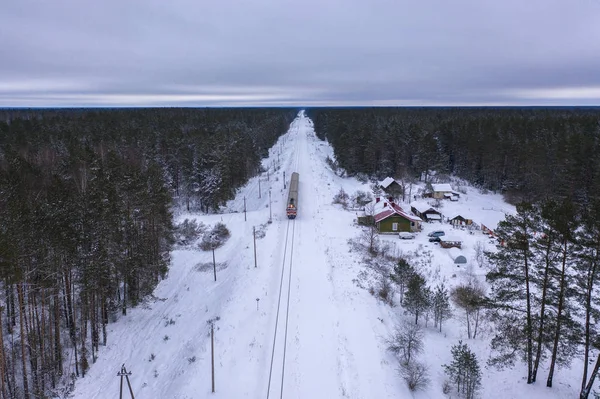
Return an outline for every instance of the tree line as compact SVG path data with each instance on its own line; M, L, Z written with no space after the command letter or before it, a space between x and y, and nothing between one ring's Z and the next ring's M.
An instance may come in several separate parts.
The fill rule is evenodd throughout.
M390 176L400 179L419 176L422 171L432 170L458 176L479 187L502 192L514 203L525 200L530 202L548 197L569 196L580 202L587 202L600 191L600 110L596 108L491 108L319 108L308 110L307 114L313 119L316 133L322 139L328 140L333 147L337 163L350 175L364 174L381 179Z
M536 203L520 203L517 207L517 214L501 222L496 232L502 244L499 250L488 255L492 269L486 277L492 288L487 303L496 328L496 334L492 341L493 355L489 363L500 366L512 365L517 360L524 360L527 365L527 383L534 383L538 379L540 363L546 359L550 360L545 386L552 387L554 374L557 366L568 366L577 357L582 356L583 365L582 369L580 399L588 399L600 368L600 331L597 326L600 319L600 297L598 293L598 275L600 271L600 199L584 206L575 204L571 199L557 199L549 199Z
M0 310L0 399L45 397L68 390L76 377L85 375L100 349L109 339L106 326L110 321L147 297L168 271L173 237L172 210L175 205L190 209L215 210L233 196L237 188L260 170L260 160L286 129L297 113L288 109L157 109L91 110L0 110Z

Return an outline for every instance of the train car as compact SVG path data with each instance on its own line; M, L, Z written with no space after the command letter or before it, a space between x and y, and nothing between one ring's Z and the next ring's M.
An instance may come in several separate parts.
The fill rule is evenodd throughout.
M287 217L290 219L295 219L297 215L298 203L299 174L297 172L293 172L291 178L290 182L289 193L287 202L286 211Z

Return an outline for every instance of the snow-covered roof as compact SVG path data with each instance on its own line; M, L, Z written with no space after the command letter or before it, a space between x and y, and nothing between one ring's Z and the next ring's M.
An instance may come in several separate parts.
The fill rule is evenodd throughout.
M433 191L436 192L453 192L451 185L447 183L442 183L444 184L432 184Z
M385 189L386 188L392 183L395 181L392 177L387 177L382 181L380 182L380 186Z
M434 213L430 213L426 215L427 219L430 219L441 220L441 215L439 214Z
M389 217L395 214L405 218L411 221L418 222L423 220L416 216L410 214L404 211L401 207L396 204L392 203L388 203L386 207L381 211L375 214L374 218L376 223Z
M414 202L410 204L410 206L415 208L418 212L423 213L429 211L439 212L439 211L432 207L432 206L425 202Z
M451 236L445 235L439 237L441 241L452 242L460 242L464 241L460 238L455 236Z
M448 249L448 253L455 263L462 263L466 263L466 258L459 248L453 247ZM458 257L462 257L459 262L457 262Z
M461 218L465 220L466 220L470 219L459 214L457 214L450 218L450 220L456 219L457 218Z

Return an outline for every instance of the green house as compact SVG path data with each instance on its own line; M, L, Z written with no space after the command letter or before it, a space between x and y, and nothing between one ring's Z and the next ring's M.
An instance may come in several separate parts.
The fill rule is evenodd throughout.
M374 220L379 233L386 234L393 234L401 232L413 232L420 231L422 219L404 212L399 206L392 204L392 206L375 215Z

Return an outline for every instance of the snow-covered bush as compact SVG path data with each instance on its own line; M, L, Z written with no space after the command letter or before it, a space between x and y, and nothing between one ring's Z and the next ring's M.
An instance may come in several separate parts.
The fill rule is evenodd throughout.
M206 226L202 222L198 223L194 220L185 219L181 224L175 226L175 233L176 243L181 246L186 246L191 244L206 230Z
M369 180L369 178L367 174L360 172L358 172L355 177L360 182L364 184L368 182Z
M379 298L384 302L392 306L393 306L393 292L391 283L390 279L386 276L382 275L379 282L379 286L377 292Z
M205 232L203 236L202 240L199 245L200 249L207 251L212 250L218 248L223 245L230 236L230 233L228 229L224 224L219 222L209 231Z
M359 190L357 190L352 196L352 201L354 206L360 208L373 201L373 198L370 193Z
M333 201L334 204L340 204L342 205L344 209L346 209L348 205L349 195L345 192L343 188L340 188L340 191L334 196Z

